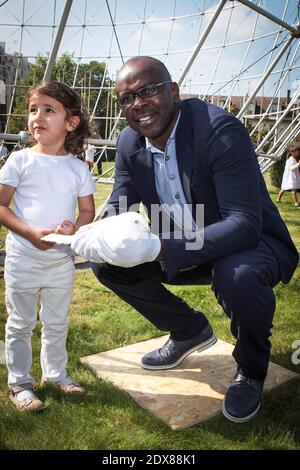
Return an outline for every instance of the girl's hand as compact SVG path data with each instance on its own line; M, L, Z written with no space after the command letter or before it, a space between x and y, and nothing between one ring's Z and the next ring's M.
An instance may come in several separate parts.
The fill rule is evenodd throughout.
M73 235L75 232L75 225L69 220L65 220L59 225L58 225L55 231L55 233L63 234L64 235Z
M31 228L30 233L28 239L32 244L32 245L41 250L47 250L55 245L55 243L51 242L47 242L43 240L41 240L42 237L51 233L53 233L53 230L47 229L45 229Z

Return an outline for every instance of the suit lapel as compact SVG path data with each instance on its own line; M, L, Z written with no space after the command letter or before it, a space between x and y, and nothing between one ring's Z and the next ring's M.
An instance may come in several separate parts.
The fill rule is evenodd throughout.
M160 202L156 191L154 171L153 157L150 150L147 150L144 146L142 141L143 137L139 136L138 140L141 142L141 146L138 151L131 155L132 164L131 167L132 175L137 185L140 189L140 194L143 195L143 201L148 207L152 204L159 204Z
M181 180L182 186L186 197L187 203L192 204L191 183L193 165L193 151L192 144L193 140L191 124L192 122L189 116L188 110L184 105L182 102L181 114L176 133L176 154L178 166L179 173Z

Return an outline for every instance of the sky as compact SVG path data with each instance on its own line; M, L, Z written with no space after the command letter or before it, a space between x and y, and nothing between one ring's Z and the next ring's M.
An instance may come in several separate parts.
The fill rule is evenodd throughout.
M169 69L174 80L178 80L194 48L210 20L220 0L73 0L72 6L59 51L59 55L66 51L74 54L77 60L86 62L92 59L107 62L109 73L113 80L122 63L121 53L124 60L135 55L152 55L163 61ZM206 95L230 92L228 82L235 83L234 94L242 95L251 92L259 81L261 75L289 37L284 30L277 37L278 26L236 1L228 0L183 83L182 91ZM6 49L9 53L20 52L32 62L37 54L46 54L50 49L65 4L64 0L8 0L0 9L0 41L6 42ZM251 0L266 10L292 24L299 21L298 0ZM283 94L288 89L294 89L300 77L298 69L300 53L295 52L300 39L295 39L291 48L278 64L277 69L280 70L288 65L294 67L287 75L281 86ZM266 96L273 93L282 76L278 73L271 76L265 84L263 92ZM111 23L107 2L116 25L116 30L121 49L120 53ZM276 48L271 55L270 50ZM238 74L239 80L234 79Z

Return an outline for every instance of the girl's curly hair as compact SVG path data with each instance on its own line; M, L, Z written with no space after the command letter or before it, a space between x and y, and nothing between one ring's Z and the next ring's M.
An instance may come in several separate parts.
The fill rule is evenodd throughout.
M50 80L52 81L44 81L37 85L32 86L28 91L26 95L26 101L28 106L32 95L46 95L51 97L62 103L67 114L67 118L71 118L73 116L78 116L80 120L79 124L73 131L69 131L66 137L64 146L65 146L66 151L76 155L82 153L84 149L84 140L91 136L89 124L89 118L87 113L83 106L80 96L74 89L60 82Z

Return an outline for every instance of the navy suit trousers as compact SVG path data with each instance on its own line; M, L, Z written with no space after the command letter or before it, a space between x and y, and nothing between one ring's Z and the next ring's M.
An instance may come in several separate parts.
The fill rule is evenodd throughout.
M198 285L211 283L213 291L218 302L231 320L231 331L236 339L236 345L233 354L238 366L242 368L245 375L254 379L263 380L267 373L271 346L268 338L271 334L272 322L275 309L275 297L272 289L280 280L279 266L273 252L265 242L261 242L257 248L236 253L218 260L212 264L200 266L191 270L182 271L169 282L165 273L158 262L147 263L131 268L125 268L104 264L98 264L92 263L93 272L100 282L133 307L159 329L163 331L170 331L173 338L179 340L187 339L198 333L207 325L208 321L203 313L197 312L184 301L169 291L163 284L182 285Z

